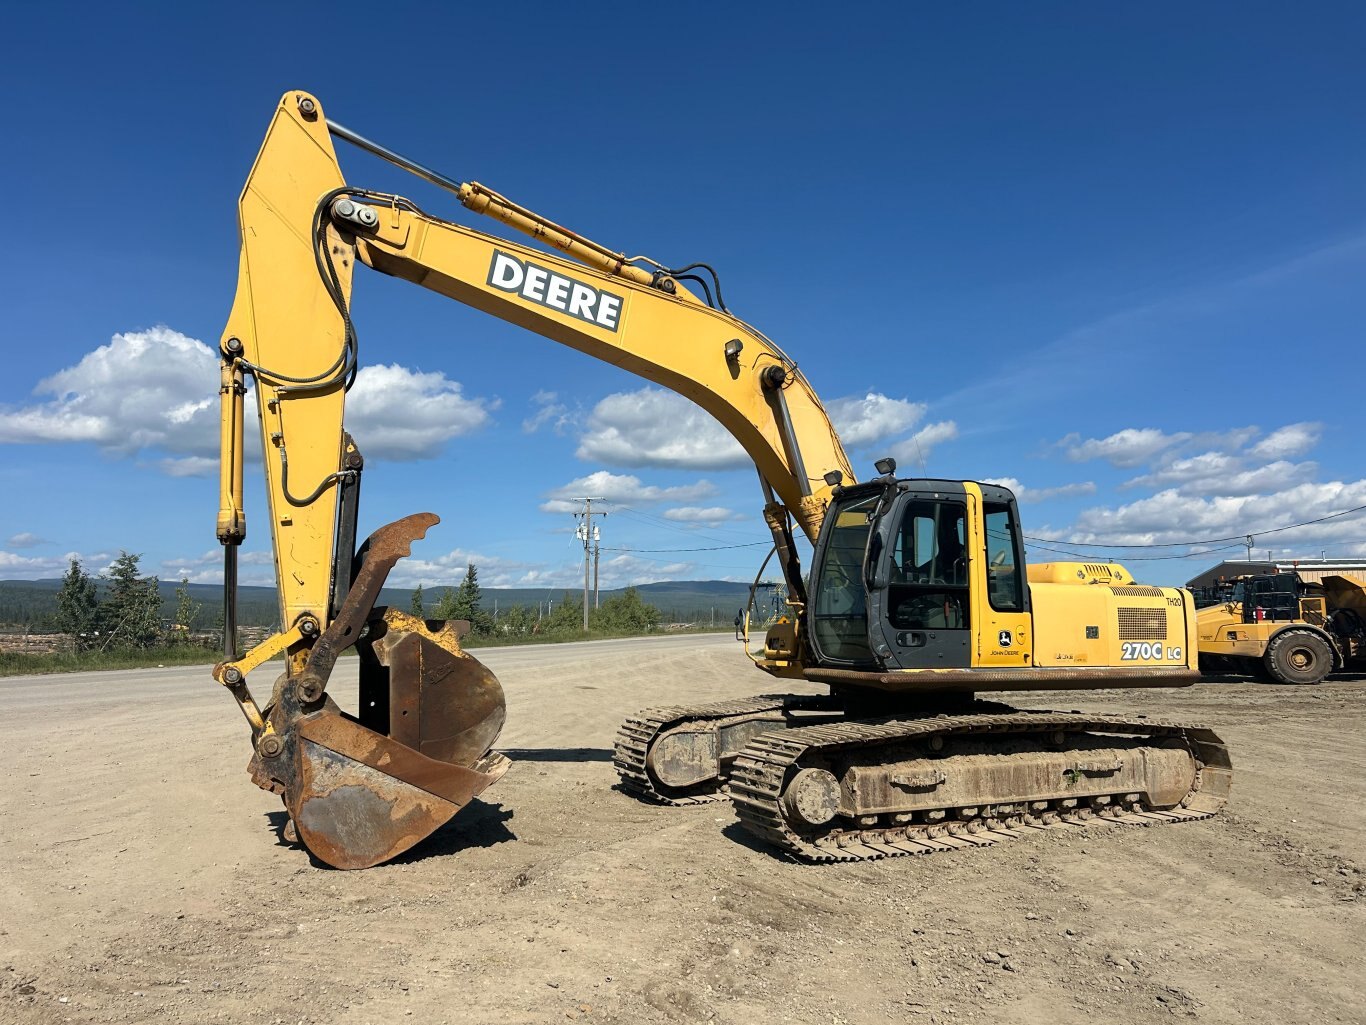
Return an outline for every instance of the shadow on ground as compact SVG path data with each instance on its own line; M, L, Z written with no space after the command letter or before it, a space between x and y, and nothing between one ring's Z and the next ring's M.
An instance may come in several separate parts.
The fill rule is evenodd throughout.
M500 752L514 761L549 762L606 762L612 759L613 753L610 749L600 748L576 747L574 748L522 748L500 749Z
M723 836L740 846L762 855L779 860L794 860L788 854L771 844L766 842L747 830L739 821L728 823L721 831Z
M408 864L434 857L450 855L466 849L492 847L518 838L506 825L515 814L500 804L494 805L475 799L458 812L455 817L408 851L391 860L389 864ZM333 868L318 859L299 842L285 840L284 831L289 819L287 812L282 809L266 813L267 825L276 836L277 846L297 848L306 853L313 867L323 869Z

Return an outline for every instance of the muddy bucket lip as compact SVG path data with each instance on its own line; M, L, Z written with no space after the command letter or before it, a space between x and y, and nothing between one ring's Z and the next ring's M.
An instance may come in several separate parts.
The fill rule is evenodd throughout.
M503 755L490 751L473 768L433 760L385 736L379 735L329 709L299 720L293 745L294 778L284 794L286 806L306 846L319 860L338 869L368 868L400 855L433 833L506 772L511 762Z

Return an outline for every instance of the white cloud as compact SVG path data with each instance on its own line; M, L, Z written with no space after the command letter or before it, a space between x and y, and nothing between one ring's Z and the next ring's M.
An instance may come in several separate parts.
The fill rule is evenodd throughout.
M695 523L719 523L746 519L745 515L723 507L706 507L684 506L665 510L663 514L664 518L680 522Z
M146 331L115 334L109 343L85 355L79 362L39 382L33 394L50 397L49 401L16 409L0 409L0 443L90 442L113 454L128 455L152 446L176 454L208 455L217 448L217 358L207 345L160 325Z
M1260 433L1259 427L1249 425L1244 427L1234 428L1222 431L1207 431L1192 433L1184 444L1184 448L1187 452L1202 449L1231 452L1242 448Z
M583 502L575 500L585 497L601 498L608 502L627 506L656 503L663 501L688 501L707 497L715 493L715 486L704 479L690 485L667 487L644 485L637 476L613 474L607 471L599 471L572 481L548 493L547 500L540 507L543 512L564 513L579 511Z
M47 540L36 534L29 532L24 532L13 535L9 538L6 543L9 548L31 548L49 543Z
M417 554L399 561L389 576L388 586L414 587L420 584L424 587L424 594L429 605L434 604L444 587L456 588L464 578L469 565L475 566L480 587L508 587L527 586L524 581L528 572L536 568L534 564L501 557L478 551L456 548L442 554L424 558ZM572 581L572 574L565 579ZM581 567L578 578L581 583Z
M413 461L438 456L449 439L476 431L488 423L490 411L499 407L498 399L468 398L462 394L462 386L439 372L414 371L397 364L362 366L347 399L346 425L365 457L399 461Z
M1223 477L1241 468L1243 464L1240 457L1222 452L1211 451L1185 458L1171 459L1152 472L1132 479L1122 484L1122 488L1143 487L1161 488L1174 485L1184 485L1194 482L1202 482Z
M646 387L635 391L610 395L598 402L590 415L576 455L582 459L631 468L645 467L712 470L750 467L751 460L738 443L710 414L682 396L660 388ZM925 413L924 404L871 392L864 395L832 399L825 408L845 448L864 447L899 435L919 422ZM951 424L940 424L927 437L928 445L945 439L944 428L956 431Z
M49 556L37 557L23 556L0 550L0 572L13 576L17 575L26 579L53 575L64 571L70 561L65 557L53 557Z
M894 444L890 448L890 453L897 461L901 473L917 472L925 465L933 449L941 443L955 439L958 435L958 429L955 421L941 421L926 425L910 437Z
M1314 462L1292 463L1282 460L1259 467L1246 468L1246 461L1242 456L1216 452L1207 452L1193 457L1173 460L1152 472L1125 482L1123 488L1141 487L1164 488L1174 486L1183 494L1213 496L1245 496L1278 491L1311 480L1318 469Z
M1322 433L1323 424L1310 422L1301 422L1282 427L1274 431L1261 440L1248 451L1256 458L1276 460L1285 459L1305 453L1316 445Z
M1121 544L1175 543L1224 537L1239 537L1250 531L1262 531L1315 519L1366 504L1366 479L1353 482L1302 483L1275 493L1234 496L1190 496L1173 488L1116 508L1096 508L1083 511L1070 531L1062 532L1062 538L1074 542ZM1256 541L1258 547L1310 542L1360 540L1364 519L1359 515L1284 531Z
M1260 432L1257 427L1249 426L1224 431L1167 433L1155 428L1127 428L1104 438L1083 440L1075 433L1064 437L1058 444L1072 461L1102 459L1119 468L1132 468L1147 464L1152 472L1127 482L1124 487L1178 485L1192 491L1200 490L1200 481L1212 485L1216 480L1248 470L1249 460L1268 461L1281 465L1282 470L1292 465L1285 460L1311 450L1318 443L1323 424L1304 422L1284 426L1267 435L1250 448L1245 448ZM1313 473L1313 463L1295 464L1301 479Z
M1249 455L1242 452L1210 451L1177 459L1170 452L1158 461L1156 469L1120 484L1120 488L1175 488L1184 495L1239 496L1280 491L1313 479L1319 465L1313 462L1293 463L1281 459L1263 466L1249 466ZM1294 432L1266 447L1264 451L1289 450L1303 443L1303 433ZM1248 439L1246 433L1240 432L1229 440L1235 447ZM1253 452L1282 433L1278 430L1259 443Z
M0 550L0 576L18 579L42 579L58 577L65 573L72 559L80 561L87 572L97 574L105 570L112 557L106 552L83 553L72 551L60 555L42 556L25 556L6 551Z
M698 568L695 564L688 562L661 563L640 558L628 553L623 553L603 562L603 566L613 582L612 587L635 586L667 579L689 578L695 576Z
M534 433L542 427L551 424L556 434L562 434L572 419L568 406L558 400L558 393L542 390L535 393L530 401L538 407L535 413L522 421L522 429L524 433Z
M144 331L120 333L70 366L39 382L33 393L43 401L24 406L0 408L0 443L92 443L110 455L131 456L148 449L166 454L154 464L170 476L201 476L214 471L217 459L219 416L217 352L207 345L162 325ZM367 456L406 461L436 456L446 440L485 425L498 400L466 398L459 384L438 373L419 373L397 365L362 367L348 399L347 425ZM247 424L256 424L253 395L247 394ZM255 430L249 425L249 456L256 453Z
M1293 463L1285 461L1278 461L1264 466L1238 471L1221 480L1213 482L1198 490L1190 484L1182 488L1183 493L1228 496L1247 496L1268 494L1311 481L1319 468L1315 462Z
M175 556L161 559L156 573L162 581L177 582L185 578L191 583L206 584L221 584L223 577L223 547L215 546L195 556ZM273 554L269 550L249 549L239 549L238 559L239 571L239 583L257 586L275 586Z
M1130 468L1149 462L1162 452L1188 441L1192 436L1188 433L1167 434L1157 428L1126 428L1105 438L1081 440L1078 434L1067 435L1059 444L1064 448L1068 458L1078 462L1101 458L1117 467Z
M651 386L636 391L609 395L597 403L590 416L576 453L578 458L627 468L731 469L750 465L750 460L738 443L711 415L689 400L672 392Z
M886 439L908 430L921 420L927 407L923 404L901 399L894 399L878 393L870 392L864 396L837 398L826 403L826 410L845 448L863 447Z
M1037 488L1026 486L1017 479L1009 477L985 478L983 482L996 484L1010 489L1020 503L1034 503L1056 498L1071 497L1094 494L1097 489L1095 483L1088 481L1047 488Z
M217 474L219 467L219 459L214 457L200 456L188 456L177 458L166 458L158 461L157 465L167 475L173 477L207 477Z

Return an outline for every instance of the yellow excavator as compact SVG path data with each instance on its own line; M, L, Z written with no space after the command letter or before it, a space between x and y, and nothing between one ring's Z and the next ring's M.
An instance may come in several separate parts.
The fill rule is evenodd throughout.
M220 541L225 547L225 656L213 676L234 695L253 732L252 779L283 798L293 832L319 860L339 868L363 868L393 858L433 832L508 770L509 760L493 749L505 716L499 681L459 645L467 623L426 621L375 604L389 570L438 519L423 512L387 525L356 545L362 454L343 426L344 399L358 368L358 339L350 308L351 277L358 264L404 279L670 388L706 409L739 441L756 466L789 608L749 656L771 676L824 684L829 692L646 709L621 725L613 757L624 791L665 806L730 799L745 828L805 861L861 860L987 845L1032 829L1059 828L1092 816L1143 825L1209 817L1225 803L1232 775L1227 749L1209 728L1159 720L1017 709L975 700L975 692L1185 686L1198 679L1194 609L1187 591L1139 585L1119 566L1066 563L1027 567L1015 499L1007 488L979 482L897 478L892 459L878 461L874 478L859 484L828 416L795 361L725 307L715 270L703 263L676 268L610 250L478 184L454 181L328 120L315 96L289 91L280 101L240 199L241 261L236 297L221 343ZM257 398L282 630L245 654L235 650L237 550L243 539L244 394L250 378ZM347 184L332 140L353 144L453 193L467 209L503 222L541 245L533 249L429 215L405 198ZM345 713L326 692L338 656L353 645L359 653L359 708ZM247 677L281 654L285 663L264 706L252 698ZM814 545L810 568L800 566L795 531Z

